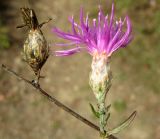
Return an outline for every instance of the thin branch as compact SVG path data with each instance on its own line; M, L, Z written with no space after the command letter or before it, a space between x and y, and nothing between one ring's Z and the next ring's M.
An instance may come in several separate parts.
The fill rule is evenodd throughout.
M80 115L71 109L66 106L62 103L60 102L56 99L50 95L39 86L35 85L33 82L26 79L21 76L11 69L6 66L2 64L2 66L1 64L2 69L15 76L20 80L24 81L26 83L30 84L31 86L39 91L41 95L45 96L47 99L54 103L59 107L73 116L82 122L94 129L98 131L100 131L100 128L96 125L90 121ZM112 139L118 139L115 136L111 135L107 138Z

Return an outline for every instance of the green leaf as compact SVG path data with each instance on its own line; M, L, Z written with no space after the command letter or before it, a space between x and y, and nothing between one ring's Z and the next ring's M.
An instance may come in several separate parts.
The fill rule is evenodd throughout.
M110 117L110 113L108 113L106 119L106 124L107 122L108 121Z
M111 104L106 107L106 111L108 112L111 106Z
M96 117L97 118L101 117L100 116L99 111L98 113L90 102L90 106L93 113Z
M130 125L130 124L134 119L137 113L135 110L127 119L118 126L110 131L107 132L107 136L109 136L115 134L116 134L125 128Z

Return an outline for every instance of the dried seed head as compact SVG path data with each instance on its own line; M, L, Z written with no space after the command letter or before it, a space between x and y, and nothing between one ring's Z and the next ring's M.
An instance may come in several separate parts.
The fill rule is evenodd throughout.
M34 71L36 75L40 73L37 72L39 72L46 61L49 55L49 48L45 39L41 31L41 30L36 29L38 30L30 30L27 38L24 44L24 53L25 61L31 66Z
M21 8L21 11L23 16L24 24L20 26L16 27L19 28L21 28L27 26L29 29L28 35L26 40L24 44L24 58L26 62L30 65L34 72L37 77L37 82L38 82L40 75L40 71L42 67L46 61L49 55L49 48L46 40L40 28L46 23L47 23L52 19L47 20L47 21L40 24L39 23L35 13L33 9L27 8Z

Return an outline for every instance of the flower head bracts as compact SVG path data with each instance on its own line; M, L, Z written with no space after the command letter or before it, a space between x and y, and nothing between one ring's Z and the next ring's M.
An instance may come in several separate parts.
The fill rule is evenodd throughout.
M110 17L104 15L103 11L102 10L100 6L99 8L98 19L93 19L92 23L90 26L88 16L88 14L84 20L84 15L83 10L81 7L80 16L80 25L75 22L73 17L68 19L72 25L72 33L66 33L60 30L61 29L54 28L53 31L58 36L66 40L70 41L70 43L66 44L58 44L63 46L76 45L77 47L73 49L69 50L61 51L56 51L56 55L59 56L70 55L78 52L84 48L78 45L83 44L88 52L88 53L92 55L105 53L107 57L110 57L112 53L121 47L125 47L130 41L132 37L131 34L132 29L131 24L131 23L128 16L126 16L124 20L115 21L114 18L114 3L113 3ZM124 31L124 27L126 24L126 31Z

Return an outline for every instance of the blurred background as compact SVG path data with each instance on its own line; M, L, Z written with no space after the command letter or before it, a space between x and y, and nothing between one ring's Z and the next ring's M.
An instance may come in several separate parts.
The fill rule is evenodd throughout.
M112 87L107 97L106 104L112 104L111 111L111 117L109 123L109 128L113 127L126 118L136 109L138 114L134 121L129 127L118 134L119 139L160 139L160 61L160 0L115 0L116 10L115 14L117 19L125 17L125 15L129 15L133 24L133 29L134 39L130 45L125 49L121 49L116 53L113 54L111 64L113 75L113 82ZM5 72L0 69L0 139L95 139L99 138L99 134L94 130L80 122L44 98L34 89L23 82L19 81L14 77ZM92 92L88 84L88 78L90 70L91 56L85 53L81 53L68 57L58 57L50 56L41 73L46 77L41 80L41 85L45 90L68 106L95 123L98 123L91 112L89 105L91 103L96 106L96 101ZM27 0L1 0L0 5L0 63L6 64L25 77L29 79L33 79L33 71L22 59L21 53L24 41L27 35L27 29L16 29L16 26L22 23L20 7L28 6ZM45 20L49 17L54 18L51 22L45 25L42 30L52 49L59 49L52 45L56 42L64 40L58 40L51 31L52 27L56 26L66 31L70 29L71 26L68 21L68 16L74 15L78 22L80 6L82 5L91 18L97 18L98 4L101 4L106 14L110 12L112 0L35 0L31 0L30 5L35 11L40 22Z

